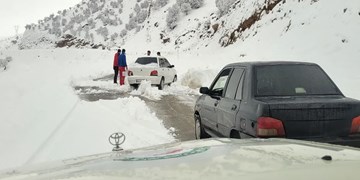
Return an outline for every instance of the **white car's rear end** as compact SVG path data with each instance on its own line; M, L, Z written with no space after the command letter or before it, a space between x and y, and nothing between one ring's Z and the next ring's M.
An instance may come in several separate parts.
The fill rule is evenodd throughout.
M163 88L164 84L169 84L175 81L177 77L176 72L172 65L163 57L139 57L135 62L134 64L129 67L128 77L128 81L130 85L136 85L140 84L143 80L151 82L151 84L159 86L159 90Z
M129 67L129 76L128 78L129 84L139 84L144 80L149 81L153 84L159 84L161 79L156 72L159 67L157 63L153 63L145 65L143 65L135 63L132 67Z

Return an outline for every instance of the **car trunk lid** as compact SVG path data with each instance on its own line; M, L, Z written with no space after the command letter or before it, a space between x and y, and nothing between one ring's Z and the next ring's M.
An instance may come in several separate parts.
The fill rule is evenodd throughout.
M335 137L348 136L351 128L352 119L357 116L355 110L354 101L350 99L340 96L335 97L299 97L277 98L264 98L262 101L268 102L270 115L271 117L282 121L283 123L287 138L300 138L298 139L314 138Z
M133 76L150 76L151 72L155 70L156 69L155 65L154 67L150 66L151 67L144 67L137 66L133 67L130 67L129 69L133 74Z
M156 57L140 57L135 61L136 62L129 67L129 71L131 71L133 76L150 76L152 71L154 71L158 69L159 68L158 61Z

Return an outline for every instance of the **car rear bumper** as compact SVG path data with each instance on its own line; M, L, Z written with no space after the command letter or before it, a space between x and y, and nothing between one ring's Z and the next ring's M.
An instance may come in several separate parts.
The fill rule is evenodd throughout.
M128 76L128 81L130 85L140 84L143 81L147 81L152 82L150 83L156 85L160 84L161 77L157 76Z

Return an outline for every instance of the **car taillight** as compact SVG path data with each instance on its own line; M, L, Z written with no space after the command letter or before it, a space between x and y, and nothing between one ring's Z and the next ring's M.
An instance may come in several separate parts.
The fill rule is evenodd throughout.
M269 117L259 117L257 123L257 136L260 137L283 137L285 136L285 132L283 124L280 120Z
M153 70L152 72L151 70L150 76L158 76L158 71L157 70Z
M129 70L128 72L128 76L133 76L133 72Z
M360 133L360 116L357 117L352 120L352 123L350 134L351 132L351 134Z

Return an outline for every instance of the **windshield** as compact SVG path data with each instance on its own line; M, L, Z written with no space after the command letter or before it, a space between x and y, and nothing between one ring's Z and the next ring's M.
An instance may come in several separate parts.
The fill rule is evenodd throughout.
M139 58L134 62L138 64L145 65L155 63L157 64L157 58L155 57L141 57Z
M255 68L255 77L256 79L255 84L256 88L255 96L288 96L311 95L339 95L341 94L335 85L324 72L319 66L313 65L300 65L275 65L259 66Z

